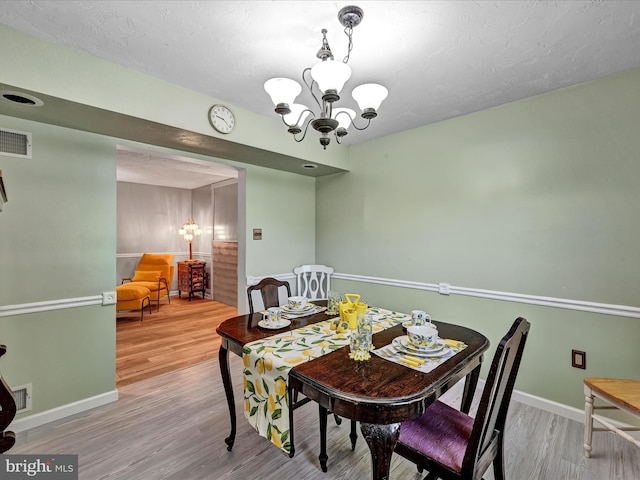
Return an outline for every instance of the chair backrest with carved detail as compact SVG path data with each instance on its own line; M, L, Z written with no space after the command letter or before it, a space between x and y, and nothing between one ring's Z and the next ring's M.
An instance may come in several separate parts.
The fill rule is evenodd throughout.
M297 287L298 295L304 296L310 300L327 299L330 288L330 277L334 270L333 268L323 265L302 265L294 269L294 272L297 276Z

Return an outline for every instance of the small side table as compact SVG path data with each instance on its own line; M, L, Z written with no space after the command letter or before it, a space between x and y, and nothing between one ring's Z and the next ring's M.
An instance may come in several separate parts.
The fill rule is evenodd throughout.
M200 293L203 299L205 298L206 284L206 262L198 260L188 260L186 261L177 262L178 268L178 293L180 299L182 291L188 293L188 298L190 302L196 293Z

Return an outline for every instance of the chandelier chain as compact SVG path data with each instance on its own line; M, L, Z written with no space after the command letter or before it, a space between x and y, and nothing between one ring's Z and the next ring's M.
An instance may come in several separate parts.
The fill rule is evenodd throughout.
M346 26L344 30L345 35L347 35L348 39L348 45L347 54L343 59L343 63L348 63L353 45L352 36L353 30L352 26Z

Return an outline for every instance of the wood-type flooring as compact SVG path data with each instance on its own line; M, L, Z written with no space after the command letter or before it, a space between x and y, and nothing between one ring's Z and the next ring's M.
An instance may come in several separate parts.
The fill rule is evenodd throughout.
M197 364L217 357L220 340L215 330L219 323L238 314L236 308L225 304L196 297L189 302L184 295L183 298L172 297L170 303L162 299L159 312L154 304L151 315L146 311L141 322L139 311L118 312L116 326L116 387L120 387L165 373Z

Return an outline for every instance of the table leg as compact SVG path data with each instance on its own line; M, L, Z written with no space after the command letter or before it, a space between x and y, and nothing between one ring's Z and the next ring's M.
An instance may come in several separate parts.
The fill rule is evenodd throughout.
M320 405L319 406L319 412L320 434L320 452L319 459L322 471L326 473L327 471L327 464L328 456L326 451L327 435L327 421L329 413L327 409Z
M228 404L231 424L231 431L229 436L225 440L228 452L232 450L236 434L236 416L233 389L229 367L229 359L228 350L223 342L219 349L219 362L222 379Z
M368 445L371 452L372 462L372 476L373 480L389 480L390 465L393 452L400 433L400 423L387 424L385 425L377 424L361 423L361 431Z
M290 381L288 386L289 414L289 434L290 448L289 457L293 458L295 454L294 433L294 420L293 413L297 399L298 395L298 391L292 388Z
M481 364L480 364L475 368L468 374L466 378L462 397L461 406L461 412L468 414L470 410L477 385L481 368Z
M357 438L358 438L356 428L356 422L355 420L351 420L351 425L350 436L352 448L352 451L354 451L356 446Z

